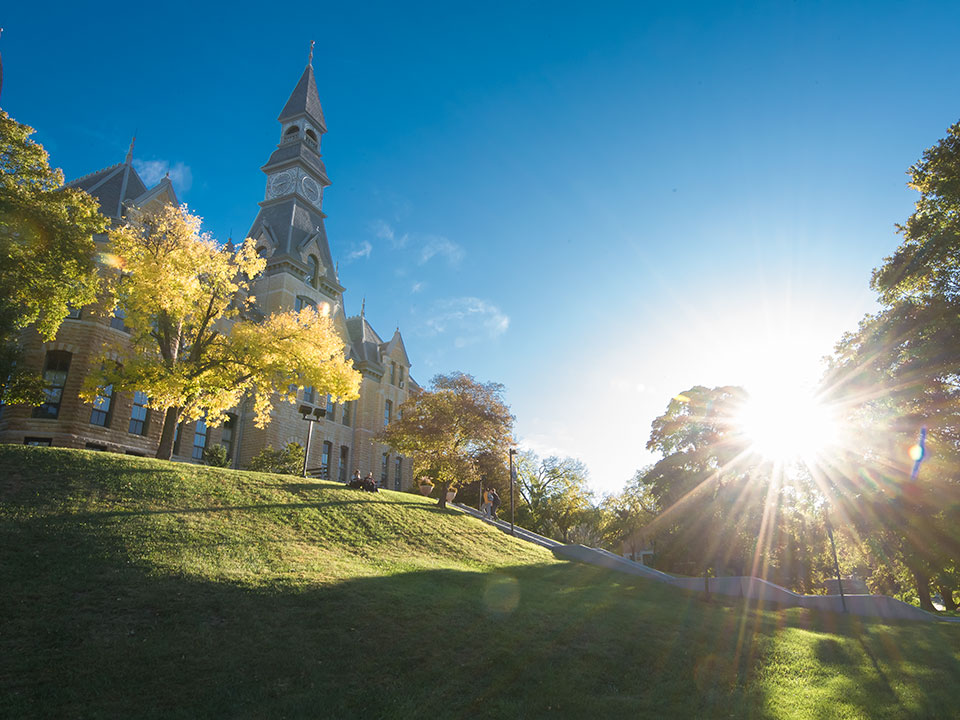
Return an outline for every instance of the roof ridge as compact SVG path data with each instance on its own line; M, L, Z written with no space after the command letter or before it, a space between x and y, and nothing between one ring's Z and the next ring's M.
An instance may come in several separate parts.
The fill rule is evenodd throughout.
M126 164L124 163L117 163L78 177L65 183L63 187L68 187L88 178L92 177L103 172L116 169Z

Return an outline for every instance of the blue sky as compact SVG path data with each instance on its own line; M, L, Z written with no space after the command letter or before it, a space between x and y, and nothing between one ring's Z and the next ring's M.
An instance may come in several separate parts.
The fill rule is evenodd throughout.
M34 7L20 3L1 12L4 110L31 126L69 179L122 160L134 131L139 168L158 178L168 169L179 193L218 239L243 236L256 215L266 179L259 171L279 138L276 117L304 67L310 40L317 40L314 64L327 124L322 153L333 184L324 195L328 234L353 315L365 296L367 317L387 337L399 323L419 381L455 369L504 383L522 443L544 454L555 452L585 460L597 491L617 491L649 457L643 448L652 422L673 395L695 384L742 384L759 392L816 378L821 356L873 306L869 273L898 243L893 224L908 217L915 199L903 172L960 117L960 80L956 34L960 5L954 2L584 3L440 3L168 4L98 4L93 12L73 3L45 4L42 23Z

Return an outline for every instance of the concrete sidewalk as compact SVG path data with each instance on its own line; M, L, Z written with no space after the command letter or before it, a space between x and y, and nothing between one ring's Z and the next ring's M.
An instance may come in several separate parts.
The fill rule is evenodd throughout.
M907 620L915 621L960 623L960 617L945 617L936 615L888 596L876 595L845 595L842 601L840 595L802 595L760 578L744 576L709 578L709 591L714 594L751 599L780 608L798 607L842 614L846 603L846 613L892 621ZM678 588L700 592L704 591L704 579L700 577L686 577L670 575L602 549L573 544L565 544L515 526L513 536L549 549L559 558L595 565L661 582ZM494 520L474 508L453 502L452 506L509 534L511 524L500 519Z

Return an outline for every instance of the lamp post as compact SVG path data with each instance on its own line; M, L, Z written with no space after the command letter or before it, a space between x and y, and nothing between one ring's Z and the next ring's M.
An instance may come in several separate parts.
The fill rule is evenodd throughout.
M844 594L841 575L838 560L832 525L829 520L829 516L826 512L824 516L827 531L831 544L835 567L836 574L838 582L838 588L844 613L847 613L847 607Z
M514 462L514 457L517 452L515 448L510 448L509 451L510 477L510 489L511 511L511 535L515 535L514 524L514 490L516 478L516 468Z
M307 465L309 457L312 434L314 423L318 422L325 417L326 409L322 407L312 407L306 404L301 404L298 411L303 417L303 419L309 423L302 472L302 477L307 477Z

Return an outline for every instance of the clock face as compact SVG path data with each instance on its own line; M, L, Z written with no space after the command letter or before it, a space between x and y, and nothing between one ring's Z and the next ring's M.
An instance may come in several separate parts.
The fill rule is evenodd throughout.
M317 182L310 177L304 177L301 182L304 196L310 201L315 204L319 202L321 194L321 189Z
M267 198L270 199L288 194L292 191L295 185L296 178L292 170L287 170L270 176L267 186Z

